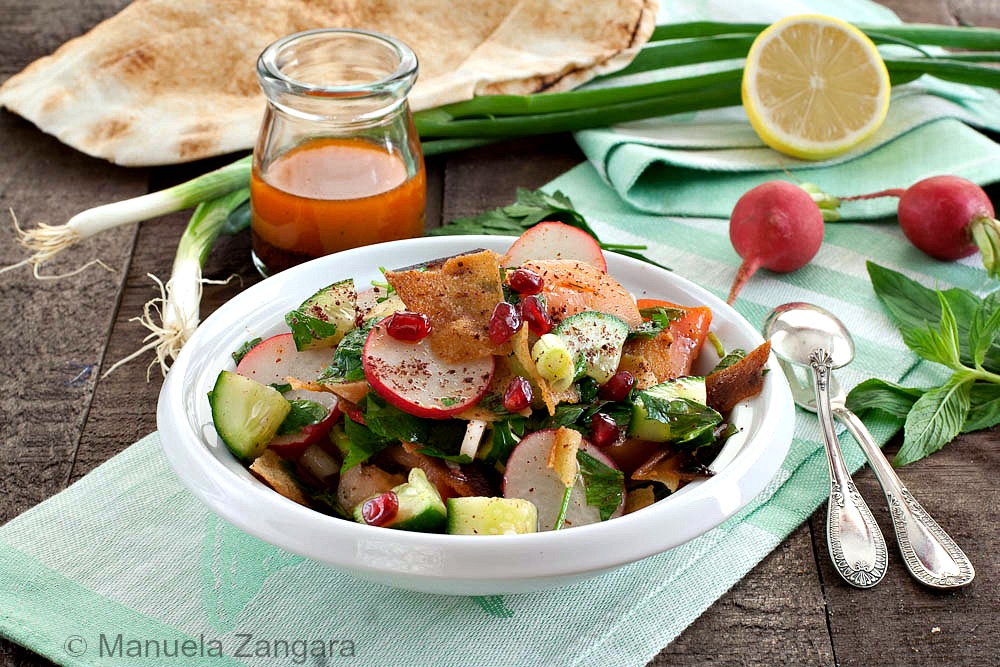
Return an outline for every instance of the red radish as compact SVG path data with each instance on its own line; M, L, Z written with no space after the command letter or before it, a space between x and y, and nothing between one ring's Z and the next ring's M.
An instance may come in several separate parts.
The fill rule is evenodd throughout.
M332 355L331 349L296 350L292 334L286 333L273 336L259 343L247 352L235 369L238 374L255 380L263 384L285 384L289 376L305 382L313 382L329 363ZM283 393L287 400L303 399L317 402L329 409L328 416L319 423L307 426L297 433L277 436L268 444L285 459L297 459L309 445L320 441L327 436L341 415L337 397L332 393L301 390L294 390Z
M263 384L286 384L286 377L293 377L304 382L313 382L329 364L332 358L332 351L328 349L317 349L297 351L291 333L285 333L273 336L259 343L247 352L236 368L237 374L247 377Z
M538 510L539 526L541 530L549 530L553 528L560 509L565 487L554 470L547 466L549 454L556 437L556 430L547 429L529 434L522 438L509 457L506 466L503 484L504 497L526 499L534 503ZM578 526L600 522L599 508L587 504L582 478L578 477L570 497L569 507L566 514L565 527ZM583 440L580 449L612 469L617 469L615 462L587 440ZM611 518L620 516L624 509L624 487L623 483L623 501Z
M290 460L298 460L306 450L312 445L319 443L328 436L333 427L339 420L342 415L340 408L334 407L323 420L315 424L305 426L297 433L276 436L268 443L268 447L272 449L283 458ZM301 394L309 394L309 396L298 396L295 398L304 398L308 400L315 400L321 392L301 392ZM326 396L333 396L331 393Z
M362 362L365 375L374 390L394 406L410 414L420 417L444 419L456 414L478 402L486 392L494 373L494 357L488 356L462 363L448 363L433 353L427 339L414 343L398 341L387 332L388 317L374 326L368 336L362 354Z
M956 260L973 254L978 250L982 251L984 265L991 277L1000 277L1000 223L996 220L993 206L985 192L975 183L957 176L944 175L923 179L905 190L895 189L843 199L856 200L888 196L900 197L897 213L902 231L915 246L930 256L942 260Z
M821 246L824 230L823 214L811 195L797 185L783 181L771 181L751 189L738 200L730 218L730 238L732 245L743 261L736 275L726 302L732 304L742 287L760 267L779 273L787 273L803 267L815 256Z
M554 259L578 260L606 272L607 266L603 253L598 242L588 233L578 228L558 222L540 222L526 231L513 243L503 259L503 266L518 266L529 260Z

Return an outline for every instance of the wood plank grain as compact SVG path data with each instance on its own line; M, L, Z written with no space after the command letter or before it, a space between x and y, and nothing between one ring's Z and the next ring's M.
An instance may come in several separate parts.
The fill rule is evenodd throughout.
M747 576L722 597L668 646L650 663L650 667L664 667L676 665L720 665L775 664L782 662L799 667L834 664L831 643L827 628L825 603L817 576L812 542L808 526L801 526Z
M0 524L65 488L97 380L94 370L101 362L135 235L135 229L121 229L83 243L45 267L45 273L63 273L96 256L104 259L117 273L92 268L75 277L57 281L37 282L24 267L0 276L0 428ZM87 157L44 135L29 123L5 111L0 113L0 218L0 267L12 264L26 255L17 243L6 212L11 208L25 228L38 222L61 223L79 211L101 203L145 193L148 175L143 171L121 169ZM5 78L127 4L125 0L89 2L84 12L78 6L50 1L5 2L0 9L0 77ZM0 664L12 666L50 664L26 650L0 638Z
M995 455L1000 429L964 435L933 456L901 469L898 474L914 496L966 552L977 571L976 578L971 585L954 592L941 592L921 586L905 571L895 540L892 523L881 489L868 467L854 477L857 485L871 508L889 545L889 569L884 580L876 588L860 591L841 582L826 554L825 506L810 518L826 597L834 649L839 664L846 667L880 664L957 664L975 667L997 664L998 649L995 630L1000 582L1000 557L995 545L1000 543L1000 528L993 518L1000 503L1000 491L995 483L1000 473L1000 459ZM898 441L887 447L887 453L896 451Z

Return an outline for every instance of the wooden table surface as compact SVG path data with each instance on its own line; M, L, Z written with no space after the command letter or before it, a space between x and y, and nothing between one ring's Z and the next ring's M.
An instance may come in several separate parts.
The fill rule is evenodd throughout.
M959 592L939 593L920 587L905 573L896 547L891 547L889 573L876 589L861 591L844 585L832 569L824 540L824 507L653 660L654 665L732 664L737 665L1000 665L1000 582L997 522L1000 430L961 436L944 450L902 471L909 488L967 552L977 569L976 582ZM189 217L184 213L103 234L45 267L51 274L65 271L100 256L115 272L92 268L68 280L37 282L26 269L0 275L0 524L55 494L155 428L155 405L162 378L156 370L146 383L146 358L124 366L105 379L98 379L104 369L141 346L145 330L131 320L154 294L148 274L168 277L176 243ZM0 117L0 209L12 209L23 223L60 223L87 207L156 190L227 162L226 158L171 168L125 169L79 154L5 110ZM513 142L429 161L429 224L510 202L517 186L538 187L584 159L568 135ZM0 5L0 79L6 78L128 4L123 0L90 0L67 3L50 0L1 0ZM887 3L908 20L1000 26L1000 1L894 0ZM248 235L222 239L207 262L205 277L218 279L240 274L244 288L259 280L250 265ZM872 474L865 468L856 479L890 542L892 525ZM0 664L8 666L50 664L22 648L0 639ZM203 317L241 290L240 284L205 286ZM24 257L6 220L0 224L0 267Z

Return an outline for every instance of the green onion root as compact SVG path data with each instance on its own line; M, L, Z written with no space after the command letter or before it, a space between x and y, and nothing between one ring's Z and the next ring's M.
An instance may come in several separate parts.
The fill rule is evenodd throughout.
M224 284L230 281L213 281L202 278L202 268L215 241L225 225L229 215L249 198L249 189L244 188L199 204L192 216L180 240L169 280L165 284L154 275L148 274L159 289L160 295L144 304L143 314L130 320L138 322L150 332L139 349L114 364L103 374L102 379L124 364L151 350L155 351L156 356L147 369L147 382L152 367L158 364L162 374L166 375L170 365L200 323L200 305L203 284Z
M137 197L92 208L77 214L64 224L55 226L42 223L32 229L24 230L13 220L18 242L32 254L15 264L0 269L0 273L24 265L32 266L36 278L63 277L77 273L95 263L102 264L99 260L93 260L74 271L60 276L41 276L38 268L61 252L84 240L109 229L161 216L198 205L202 202L220 197L240 188L247 188L250 178L251 160L250 156L171 188Z

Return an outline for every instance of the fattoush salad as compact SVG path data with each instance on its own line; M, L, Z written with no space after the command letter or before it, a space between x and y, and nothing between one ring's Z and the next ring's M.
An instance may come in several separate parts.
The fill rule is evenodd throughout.
M548 221L525 231L504 255L481 249L405 269L383 270L385 282L360 287L347 278L319 290L285 317L289 332L250 341L234 353L235 369L221 371L209 397L215 429L230 451L262 481L284 497L321 512L373 526L405 530L470 535L515 534L564 529L609 520L658 502L690 481L711 476L710 464L736 428L726 420L734 405L762 391L769 346L726 352L711 332L712 312L707 306L634 297L610 275L600 246L585 231ZM701 349L714 347L721 360L708 376L690 375Z

